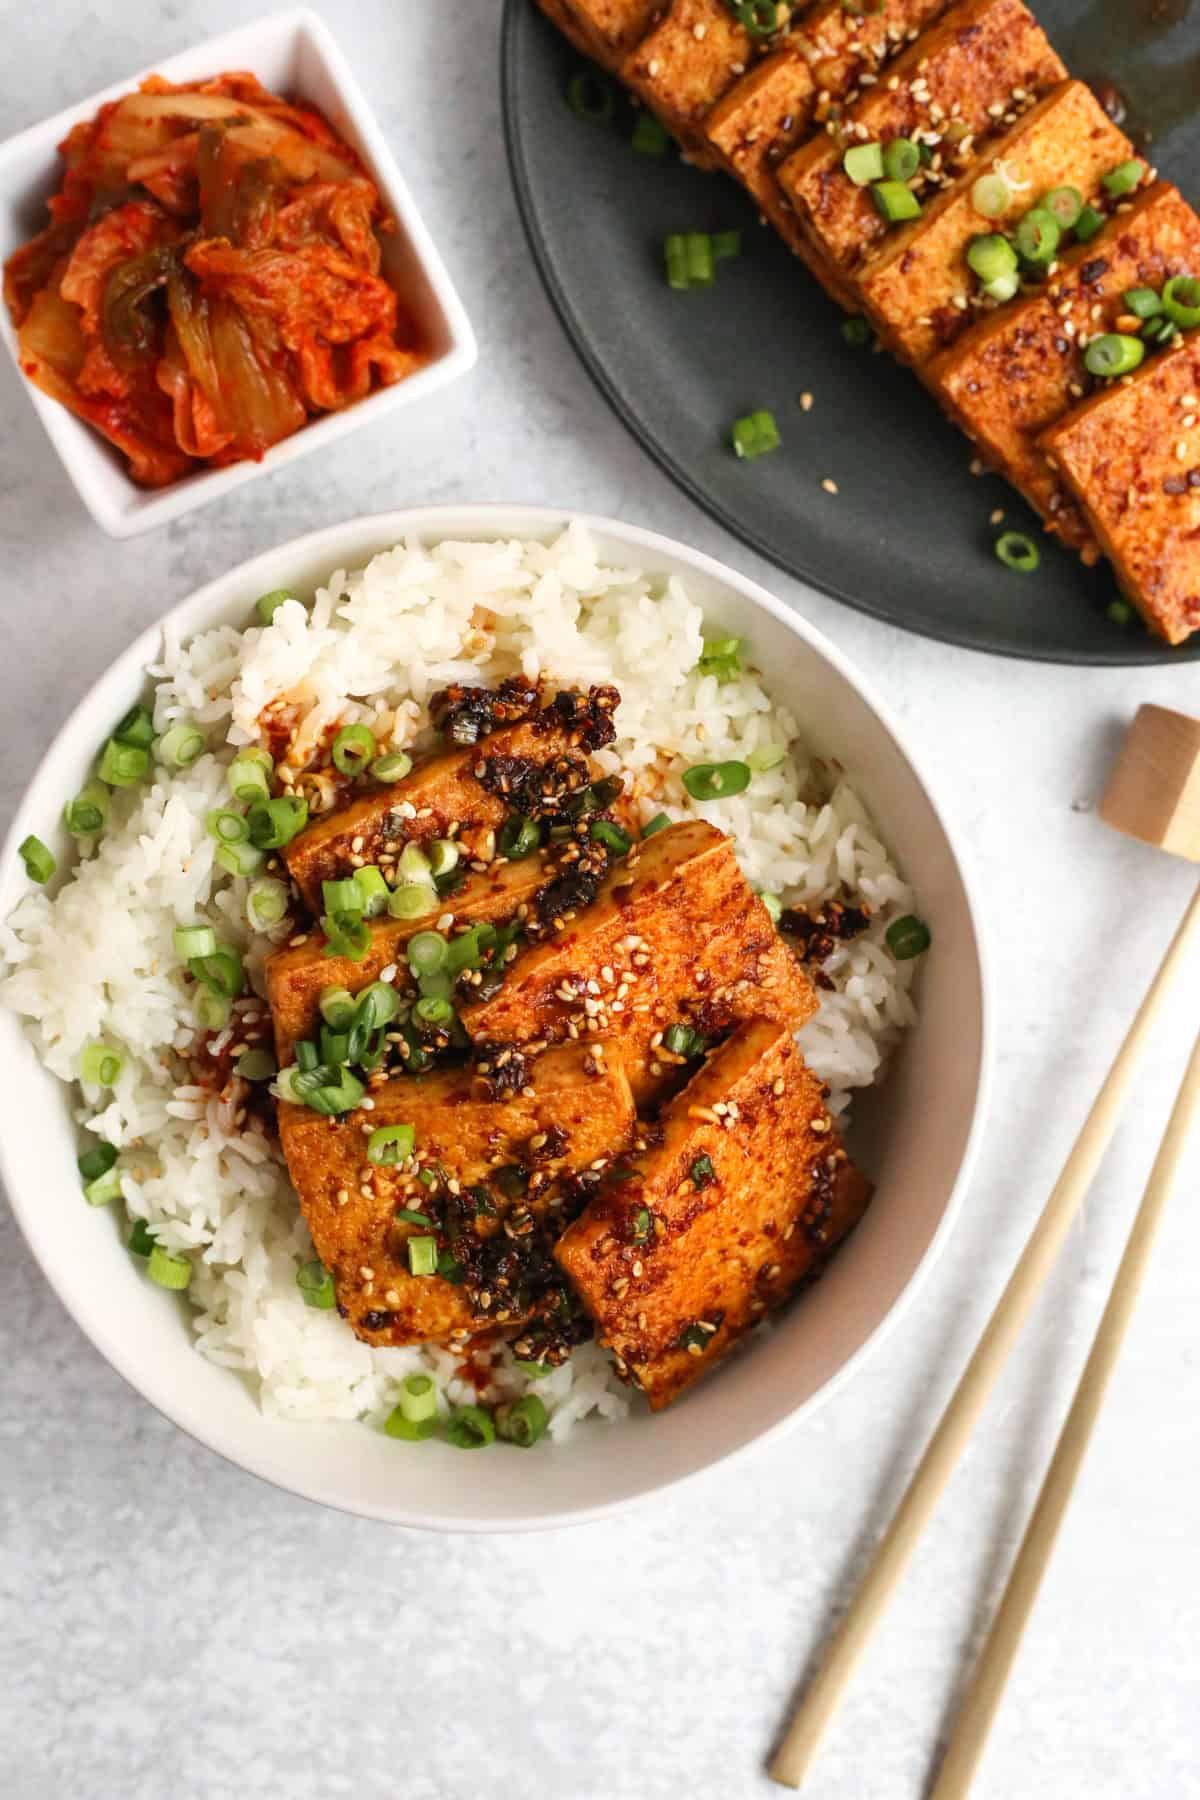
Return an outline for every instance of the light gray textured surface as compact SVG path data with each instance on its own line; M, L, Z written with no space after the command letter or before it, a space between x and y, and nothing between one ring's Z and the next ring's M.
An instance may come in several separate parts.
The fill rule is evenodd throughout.
M1200 712L1200 671L1180 667L1142 676L1009 665L918 641L864 620L773 574L698 515L624 434L577 366L531 270L509 190L497 110L497 0L361 0L323 11L376 108L463 293L482 343L478 371L434 402L138 542L110 543L83 514L7 364L0 370L0 534L5 556L0 632L0 801L6 818L50 733L109 659L162 608L234 562L312 526L408 502L465 499L543 501L610 513L683 537L773 585L863 665L942 769L946 806L975 851L992 932L1001 1048L993 1120L960 1228L907 1322L838 1402L773 1449L619 1520L572 1533L512 1540L435 1539L319 1512L229 1468L155 1416L94 1354L47 1289L5 1212L0 1218L4 1558L0 1578L0 1789L18 1799L405 1796L405 1800L663 1800L679 1794L768 1795L761 1764L788 1697L897 1496L1058 1166L1190 888L1189 872L1112 837L1088 814L1121 721L1142 697ZM1200 1158L1193 1157L977 1790L984 1800L1181 1800L1200 1794L1200 1448L1196 1338ZM904 1800L922 1793L972 1637L1009 1559L1168 1107L1197 1008L1181 994L1161 1049L1043 1305L827 1745L810 1790L816 1800ZM24 7L2 0L0 119L8 132L247 15L233 0Z

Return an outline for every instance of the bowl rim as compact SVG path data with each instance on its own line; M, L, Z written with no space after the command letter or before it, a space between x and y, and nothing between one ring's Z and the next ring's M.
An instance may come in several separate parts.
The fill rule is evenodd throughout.
M857 1348L821 1386L760 1433L688 1471L653 1480L635 1494L596 1504L497 1521L484 1515L465 1518L342 1503L290 1482L272 1469L269 1454L247 1459L222 1446L218 1422L210 1424L199 1407L177 1406L148 1392L115 1331L80 1317L59 1287L52 1258L39 1245L39 1209L24 1199L13 1169L9 1135L0 1130L0 1180L24 1240L55 1296L90 1344L138 1395L172 1424L232 1465L291 1495L353 1516L374 1518L383 1523L450 1534L524 1533L580 1525L620 1514L659 1495L686 1486L776 1441L836 1396L894 1331L926 1283L956 1223L972 1176L989 1111L994 1065L994 1007L991 963L970 856L946 818L900 725L872 684L821 630L749 576L668 535L607 516L558 507L466 502L407 508L356 517L289 539L233 566L166 610L99 673L53 736L18 804L0 851L0 869L12 869L18 860L18 845L45 812L40 790L54 746L81 730L97 691L119 675L144 684L167 630L183 638L205 627L211 612L228 603L228 589L235 582L254 592L257 572L285 557L326 559L330 572L341 565L342 546L368 535L382 549L406 536L546 538L574 523L651 556L675 557L711 580L730 586L789 630L845 680L873 713L920 789L945 841L962 889L979 990L978 1078L963 1148L938 1224L907 1282Z
M181 48L0 141L0 190L5 188L9 167L28 153L48 145L50 156L71 127L109 102L130 93L152 73L171 80L189 79L180 67L211 56L216 67L255 67L255 43L275 45L309 43L361 143L363 158L428 287L445 340L442 351L398 384L377 388L341 411L314 416L298 431L270 448L259 461L244 459L226 467L201 469L159 490L138 487L119 463L115 467L125 498L113 501L102 492L93 456L108 449L101 436L30 382L21 369L14 330L5 308L0 305L0 332L18 379L75 491L92 519L113 538L126 539L165 524L320 449L404 405L415 404L445 384L469 372L478 359L478 344L466 308L373 110L327 23L306 6L266 15ZM75 442L71 426L88 433L88 444Z

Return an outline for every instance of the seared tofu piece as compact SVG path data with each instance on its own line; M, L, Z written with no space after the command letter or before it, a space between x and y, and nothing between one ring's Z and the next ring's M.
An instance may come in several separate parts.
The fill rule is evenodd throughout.
M825 132L791 155L777 171L780 184L817 259L845 276L890 229L877 210L869 187L858 187L842 170L843 143L887 142L901 136L928 143L938 164L912 183L927 198L976 158L980 141L1007 128L1039 95L1066 78L1066 70L1022 0L964 0L896 60L886 81L876 84L845 110L837 138Z
M542 9L583 54L612 70L616 70L625 56L648 30L652 20L662 4L662 0L537 0Z
M1189 335L1176 348L1150 358L1133 376L1111 384L1043 433L1040 443L1073 492L1127 594L1151 630L1171 644L1182 643L1200 623L1200 337Z
M386 874L404 845L456 835L467 854L491 861L495 833L512 809L490 772L507 761L549 767L562 757L576 757L585 782L591 773L565 731L551 728L540 718L502 727L471 746L435 755L402 780L370 792L309 825L283 851L287 867L313 913L320 915L322 881L345 875L363 864L381 864Z
M476 1043L558 1042L570 1038L618 1050L639 1100L654 1094L672 1059L655 1055L663 1030L682 1018L708 1038L749 1016L766 1016L797 1029L816 1009L816 994L738 866L732 840L702 821L687 821L656 833L608 873L593 904L582 910L559 934L518 954L497 994L462 1007L461 1021Z
M725 0L672 0L620 68L620 77L643 103L654 112L698 163L712 163L716 159L706 147L701 123L714 104L743 74L756 55L756 45Z
M1170 275L1200 268L1200 219L1171 184L1159 183L1144 191L1091 241L1073 250L1041 292L1008 305L985 317L948 351L928 364L924 376L935 395L976 444L982 456L1020 489L1061 539L1095 561L1095 542L1084 515L1043 452L1038 435L1085 396L1091 385L1080 346L1085 339L1113 330L1125 313L1123 293L1140 285L1159 290Z
M415 933L437 928L447 931L467 922L508 920L527 904L553 873L543 854L516 861L497 860L485 873L472 874L454 894L435 898L428 914L414 920L378 919L369 923L370 942L362 961L325 954L326 939L317 927L303 935L303 942L281 948L267 959L264 974L274 1028L277 1059L281 1068L290 1062L296 1040L313 1037L319 1025L318 1002L323 989L340 986L355 995L378 979L383 970L404 957L406 944Z
M870 1186L848 1159L825 1104L825 1090L804 1063L790 1031L781 1024L758 1020L742 1025L663 1112L660 1136L610 1170L599 1193L559 1241L554 1254L595 1323L599 1343L613 1349L619 1370L645 1392L652 1410L662 1410L733 1348L746 1331L788 1298L861 1217L870 1196Z
M983 298L965 257L974 236L1011 228L1036 199L1055 186L1073 184L1089 202L1100 192L1102 176L1135 153L1084 82L1070 81L1046 96L991 148L985 168L1002 165L1021 172L1023 187L1013 193L1007 212L990 220L982 217L972 203L971 192L985 165L977 164L927 206L923 217L887 234L856 274L862 304L886 347L902 360L918 365L954 341L976 318Z
M817 92L815 81L800 41L791 41L751 67L710 111L703 128L708 155L747 189L763 213L790 244L796 234L794 217L775 180L775 165L807 135L812 126Z
M627 1080L619 1068L589 1073L587 1053L571 1045L545 1054L533 1066L528 1087L497 1102L469 1070L395 1079L373 1091L374 1109L331 1119L287 1102L279 1105L280 1138L317 1255L334 1277L337 1301L358 1337L377 1346L465 1340L488 1329L515 1329L525 1311L500 1304L476 1305L472 1291L435 1275L414 1276L409 1269L407 1239L431 1235L430 1226L396 1219L397 1209L428 1215L438 1204L417 1177L417 1169L437 1166L465 1189L485 1185L492 1212L477 1218L481 1234L501 1234L516 1205L493 1180L498 1168L520 1165L540 1176L541 1198L525 1203L536 1218L554 1206L556 1181L622 1150L634 1130L635 1114ZM370 1131L406 1123L415 1129L414 1163L377 1167L366 1158Z

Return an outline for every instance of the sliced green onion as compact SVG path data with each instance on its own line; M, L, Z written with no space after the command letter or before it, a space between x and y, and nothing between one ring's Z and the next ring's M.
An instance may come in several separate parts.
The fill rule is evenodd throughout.
M1060 242L1061 230L1055 215L1046 208L1039 206L1031 209L1018 221L1015 232L1016 248L1022 259L1034 265L1046 265L1052 260Z
M327 956L343 956L355 962L363 960L370 943L370 930L362 915L360 906L354 910L323 914L320 919L321 928L327 940L323 953Z
M840 328L841 335L844 341L854 347L862 347L873 341L874 334L868 321L863 317L856 315L842 321Z
M1101 378L1116 378L1131 372L1141 364L1145 355L1145 346L1140 338L1120 333L1108 333L1093 339L1087 346L1084 355L1085 366L1090 373Z
M91 1084L110 1088L114 1086L122 1071L124 1060L122 1053L95 1039L85 1045L80 1058L80 1073L83 1080Z
M1106 216L1088 203L1082 209L1074 225L1075 236L1078 241L1084 243L1088 242L1100 232L1106 223Z
M296 1274L296 1282L306 1305L318 1310L330 1310L334 1307L336 1298L333 1277L320 1260L314 1259L300 1266Z
M243 1053L235 1065L235 1072L247 1082L256 1083L273 1080L277 1072L276 1060L267 1050L259 1048L252 1048Z
M328 880L322 882L322 894L324 907L328 911L355 914L361 914L364 906L364 897L355 876L344 879Z
M407 920L418 918L437 908L439 904L439 897L435 888L431 883L406 883L393 890L388 902L388 913L396 919Z
M626 831L614 822L603 819L592 820L589 829L589 835L592 840L600 843L615 856L625 856L632 846L632 839Z
M407 947L407 959L413 974L419 978L443 971L447 965L449 954L449 947L444 937L434 931L423 931L414 934Z
M751 772L745 762L729 761L719 764L697 764L683 772L682 783L689 795L698 802L710 801L740 793L750 784Z
M319 1061L315 1045L309 1040L299 1040L294 1047L294 1052L297 1066L301 1073L307 1073L313 1071L318 1067Z
M372 1131L367 1143L367 1160L377 1166L391 1166L405 1161L414 1152L415 1132L412 1124L399 1124L392 1126L380 1127Z
M399 858L398 869L402 882L416 882L429 883L432 878L432 869L428 858L421 845L410 843L405 845Z
M215 930L207 925L176 927L173 932L173 945L176 953L184 962L194 957L205 957L216 953L218 942Z
M93 835L102 829L108 815L110 803L109 789L96 778L88 783L64 808L64 821L69 832L79 836Z
M416 1225L431 1231L436 1229L435 1222L430 1216L421 1212L405 1208L397 1208L393 1217L399 1222ZM422 1170L419 1177L427 1186L431 1182L436 1182L436 1177L428 1170Z
M1084 203L1082 194L1075 186L1061 185L1053 188L1042 199L1041 206L1053 216L1061 231L1068 231L1075 227L1083 210Z
M270 798L270 782L273 766L269 757L264 760L261 756L244 753L238 755L229 766L227 777L230 790L236 799L246 804L254 803Z
M246 910L248 922L253 929L261 931L269 930L283 920L289 911L290 897L286 883L273 877L262 877L252 882L246 895Z
M499 942L499 934L489 922L478 922L454 938L448 945L446 962L443 966L444 975L439 971L423 974L420 983L424 995L434 995L440 993L443 979L455 980L466 969L482 968L487 952L495 949Z
M666 129L654 114L643 110L638 113L631 139L632 148L639 154L654 155L663 155L670 145L670 137Z
M881 173L889 179L906 183L915 175L920 165L919 147L910 139L899 137L887 143L883 150L883 168Z
M235 845L246 841L249 836L249 828L243 815L228 809L214 809L208 813L206 820L206 830L218 843Z
M330 987L323 990L319 996L318 1007L322 1020L333 1030L346 1032L353 1021L358 1005L353 995L345 987Z
M1006 303L1015 297L1020 285L1018 274L1014 271L997 276L983 285L983 293L992 300L1001 303Z
M325 1116L336 1116L356 1109L365 1094L365 1085L346 1068L333 1069L322 1064L315 1069L292 1076L290 1084L293 1093L301 1103Z
M112 736L118 743L148 750L155 737L152 715L144 705L137 704L123 717L114 730Z
M1146 171L1146 164L1139 159L1130 159L1118 165L1103 177L1103 184L1110 197L1119 198L1128 195L1136 189Z
M748 767L755 773L766 773L780 765L787 757L787 747L780 745L764 745L749 753L745 759Z
M106 1205L124 1197L121 1185L120 1171L114 1167L86 1184L83 1189L84 1197L88 1204L94 1206Z
M18 848L18 852L23 862L26 873L32 880L40 884L47 882L54 873L57 865L53 854L40 838L31 834L22 841Z
M232 1013L232 1001L201 986L194 996L193 1011L197 1026L203 1031L217 1033L226 1028Z
M308 803L300 796L287 795L274 798L251 805L247 816L251 843L261 850L279 849L290 842L308 823Z
M1179 326L1164 314L1147 321L1143 326L1141 334L1143 341L1159 348L1164 347L1179 335Z
M715 261L711 236L706 233L688 233L685 237L686 266L689 286L712 286L715 279Z
M1139 319L1145 321L1163 313L1163 301L1154 289L1147 287L1139 287L1125 291L1123 295L1123 303L1128 311Z
M632 1241L636 1244L647 1244L654 1235L654 1216L650 1209L644 1206L636 1209L632 1215L631 1228Z
M245 981L240 955L229 946L220 946L214 951L188 957L188 967L195 979L211 992L227 999L234 999L244 991Z
M147 1273L152 1281L170 1291L181 1292L187 1289L192 1277L192 1263L188 1257L170 1253L155 1242L147 1262Z
M343 1065L353 1060L350 1055L350 1041L348 1032L334 1032L323 1026L320 1031L320 1053L321 1063L336 1066Z
M221 844L214 853L214 862L233 876L249 877L258 873L266 859L266 853L247 842Z
M703 650L696 666L698 673L716 676L719 685L723 685L738 676L742 671L740 653L744 640L733 636L709 637L706 633L703 639Z
M707 1154L702 1154L695 1159L689 1169L689 1176L694 1186L699 1190L716 1183L717 1177L715 1169L711 1159Z
M670 827L674 821L664 812L660 812L651 819L642 829L642 838L646 839Z
M1200 280L1190 274L1180 274L1172 277L1165 283L1162 294L1162 306L1169 319L1182 329L1189 330L1200 325Z
M356 870L355 880L362 897L364 916L368 918L378 917L385 912L391 891L382 872L377 866L368 865Z
M431 1376L421 1373L413 1373L404 1378L401 1384L399 1405L404 1417L413 1423L419 1423L436 1415L437 1389Z
M428 857L431 873L436 880L448 875L457 867L460 857L459 847L453 840L448 838L434 840L429 844Z
M399 1002L394 989L386 983L377 981L370 984L360 996L356 1007L355 1022L365 1028L368 1032L393 1020L399 1009Z
M890 223L901 222L921 216L922 210L921 203L905 182L897 180L884 180L874 183L870 190L878 212L884 220Z
M131 1254L144 1259L149 1257L156 1243L155 1236L144 1219L133 1219L127 1243L127 1247Z
M928 926L920 919L913 915L907 915L890 923L885 934L886 942L894 957L900 961L912 959L928 950L932 941Z
M495 1419L496 1432L501 1439L523 1448L530 1448L545 1433L549 1416L545 1405L538 1395L528 1394L513 1402L497 1408Z
M764 892L760 894L760 898L773 923L777 923L782 913L782 902L779 896L771 892Z
M191 767L204 753L207 746L205 737L198 727L186 720L180 720L170 726L158 740L155 752L160 762L169 767L180 769Z
M550 1371L548 1365L541 1362L518 1358L514 1358L515 1367L530 1380L538 1380L544 1378Z
M846 150L843 157L843 170L856 186L867 186L882 179L885 173L885 158L883 146L878 142L856 144Z
M1040 565L1040 550L1035 541L1025 534L1014 531L1006 531L995 540L994 550L998 559L1012 570L1025 574L1032 573Z
M514 813L508 819L502 827L497 839L497 847L501 855L510 860L522 860L537 850L541 841L541 833L537 822Z
M663 1035L663 1045L670 1053L691 1058L700 1055L705 1047L705 1041L701 1035L692 1028L681 1023L676 1023L667 1028Z
M612 86L603 76L592 68L579 70L568 82L566 94L569 105L577 117L595 125L608 125L615 113L615 98Z
M485 1407L475 1405L456 1407L449 1419L446 1430L446 1440L453 1446L464 1450L490 1446L495 1440L496 1431L492 1417Z
M133 786L146 778L150 768L150 756L148 750L140 746L123 744L114 738L105 743L97 765L98 778L110 786L122 787Z
M1134 610L1128 602L1119 598L1112 601L1106 609L1106 613L1111 622L1122 628L1127 628L1134 620Z
M415 1277L428 1277L436 1273L438 1255L437 1240L431 1236L416 1236L406 1239L407 1256L410 1273Z
M255 602L255 612L261 625L268 626L272 623L275 612L287 601L299 598L291 589L281 588L261 595Z
M356 776L368 767L375 757L376 745L375 738L369 729L361 724L352 724L341 729L334 738L331 749L331 759L336 769L345 775Z
M1000 234L987 234L974 237L969 243L966 254L969 267L983 282L990 282L1002 276L1015 273L1018 263L1016 252L1008 239Z
M688 271L687 243L684 234L669 234L664 241L664 259L668 286L676 291L686 291L690 284Z
M420 1023L436 1029L449 1025L454 1019L454 1010L449 1000L437 996L423 995L413 1005L413 1017Z
M111 1170L117 1162L118 1153L115 1147L102 1139L78 1158L77 1165L80 1175L87 1181L94 1181Z
M731 438L733 448L737 456L744 460L752 460L779 447L782 441L774 416L769 410L761 409L736 421L732 427Z
M429 1440L436 1434L438 1422L436 1415L415 1423L407 1419L399 1405L392 1410L384 1424L383 1429L386 1435L394 1439L416 1442Z
M403 751L388 752L374 760L370 767L370 774L381 783L392 784L406 777L412 770L412 757Z
M741 253L741 233L737 230L728 230L712 234L712 244L714 257L718 260L736 259Z
M993 171L980 175L971 188L971 205L983 218L994 219L1001 217L1008 209L1013 199L1013 190L1008 180L1001 174Z

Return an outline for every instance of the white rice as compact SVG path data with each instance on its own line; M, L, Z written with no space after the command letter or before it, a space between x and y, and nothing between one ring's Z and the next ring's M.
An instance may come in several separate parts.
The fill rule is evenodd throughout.
M835 984L800 1037L807 1059L831 1088L834 1111L877 1078L899 1031L912 1022L912 962L896 963L884 941L887 923L916 905L857 794L804 749L800 724L773 701L754 666L727 684L697 673L704 619L681 583L602 565L587 531L572 525L554 542L402 543L355 572L337 571L309 606L286 602L266 628L215 628L183 643L167 630L153 701L157 731L185 718L204 726L211 749L191 769L115 795L110 826L53 897L33 889L0 929L1 1000L23 1016L40 1055L59 1078L75 1083L84 1044L101 1035L126 1051L115 1089L79 1086L78 1123L117 1146L128 1214L148 1222L166 1249L193 1252L192 1321L200 1353L250 1380L266 1413L295 1420L384 1418L396 1399L398 1379L420 1367L438 1376L442 1407L477 1397L453 1356L434 1348L379 1350L358 1342L337 1314L307 1308L296 1285L296 1269L313 1251L276 1144L192 1078L184 1060L194 1044L193 993L171 944L174 926L205 919L242 948L255 989L273 939L249 931L244 912L246 884L215 867L204 815L225 799L224 768L238 746L256 738L262 708L282 698L297 703L306 737L335 720L367 722L382 745L421 750L431 742L427 699L448 682L490 683L517 671L572 685L611 681L621 690L617 742L597 760L635 774L643 818L694 812L679 778L687 764L740 759L769 745L787 746L786 758L738 796L702 807L704 818L733 836L747 878L795 905L841 895L870 903L871 929L837 951L825 969ZM604 1353L590 1344L537 1384L560 1442L585 1414L621 1418L629 1402ZM525 1382L506 1351L492 1353L484 1399L520 1392ZM238 1011L261 1011L262 1002L248 994Z

